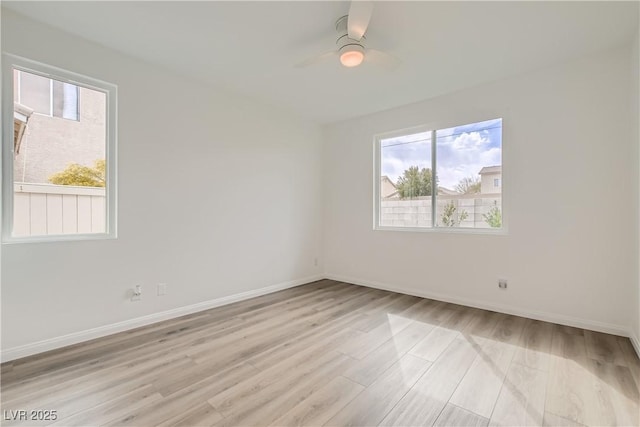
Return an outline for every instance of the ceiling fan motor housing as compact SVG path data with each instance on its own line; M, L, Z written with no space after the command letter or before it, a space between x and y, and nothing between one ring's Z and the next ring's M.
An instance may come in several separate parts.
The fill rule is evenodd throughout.
M348 30L347 26L348 22L348 16L346 15L336 20L336 29L338 36L336 43L338 49L338 53L341 54L348 51L358 51L364 53L365 47L364 43L365 39L364 35L360 40L351 39L348 35Z

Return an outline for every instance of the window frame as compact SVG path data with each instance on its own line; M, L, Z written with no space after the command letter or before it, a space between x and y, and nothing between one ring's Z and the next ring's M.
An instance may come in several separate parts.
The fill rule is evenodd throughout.
M375 134L373 138L373 231L390 231L432 233L508 235L508 226L505 191L503 184L505 173L505 153L504 144L505 128L503 115L496 115L495 117L477 118L470 120L455 120L444 123L434 123L406 128ZM431 147L431 168L433 177L437 177L437 144L435 134L438 130L442 130L457 126L462 126L502 118L502 136L501 149L502 153L501 172L501 210L502 226L498 228L447 227L437 226L437 222L433 220L431 227L408 227L386 226L380 225L380 213L381 207L380 186L382 151L381 140L419 133L432 132ZM436 218L437 206L437 192L432 191L431 200L432 219Z
M117 238L117 85L15 55L2 52L2 107L3 112L2 121L4 130L2 136L2 243L23 243L73 241L100 240ZM105 231L101 233L58 234L31 236L13 236L14 192L14 166L13 125L9 126L13 122L14 100L13 69L30 73L104 93L106 98L106 113L105 158L106 162L105 179L106 183L105 194Z

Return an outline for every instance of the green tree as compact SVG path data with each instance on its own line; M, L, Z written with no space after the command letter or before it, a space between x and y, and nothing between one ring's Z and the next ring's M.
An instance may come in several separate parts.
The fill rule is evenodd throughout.
M483 214L483 219L484 217L485 222L493 228L500 228L502 223L501 212L497 205L494 205L487 214Z
M423 196L428 196L432 194L432 173L430 168L424 168L420 170L417 166L410 166L398 179L396 185L400 199L413 198Z
M460 181L455 187L456 191L461 194L476 194L481 192L481 184L480 177L476 177L470 176L471 177L466 177L460 180Z
M462 209L459 214L456 213L457 209L452 200L445 205L441 218L442 224L449 227L455 227L459 226L461 222L465 220L468 216L468 212Z
M105 179L106 163L104 159L96 160L93 167L86 166L75 163L70 164L62 171L54 174L49 177L49 182L58 185L84 186L95 187L105 187Z

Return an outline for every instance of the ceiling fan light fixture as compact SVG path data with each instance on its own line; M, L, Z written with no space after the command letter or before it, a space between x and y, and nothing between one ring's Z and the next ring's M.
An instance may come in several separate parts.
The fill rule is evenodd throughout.
M363 62L364 58L364 50L362 46L358 45L351 45L343 47L340 51L340 61L342 65L349 68L358 66Z

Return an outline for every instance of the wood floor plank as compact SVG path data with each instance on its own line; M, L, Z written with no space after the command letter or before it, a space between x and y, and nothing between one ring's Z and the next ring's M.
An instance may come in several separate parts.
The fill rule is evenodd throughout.
M437 359L452 342L461 334L457 331L437 326L429 333L416 345L411 349L410 354L432 362L436 361Z
M324 351L329 351L336 350L347 342L357 339L365 333L359 331L355 331L348 328L349 320L358 316L354 315L328 322L326 326L319 331L314 329L294 337L290 340L248 358L247 362L258 369L264 370L279 363L293 354L298 354L307 350L320 348Z
M401 298L391 299L387 302L378 306L376 310L367 316L359 322L352 325L352 328L358 330L365 332L369 332L379 326L387 322L389 314L396 314L405 317L407 317L402 314L413 306L421 302L421 298L405 295Z
M489 420L485 418L464 409L451 404L447 404L433 426L454 427L458 426L461 427L483 427L488 425Z
M331 380L332 375L339 375L356 361L340 353L332 352L335 356L319 366L313 367L306 366L282 376L281 380L269 385L257 393L252 393L249 398L240 400L234 407L225 406L225 418L217 425L230 427L241 426L258 426L269 425L282 415L318 391Z
M224 418L219 412L217 412L209 403L205 402L187 411L189 412L180 413L174 417L169 419L158 425L158 427L178 427L207 426L214 426Z
M122 394L113 399L96 399L95 402L100 402L99 404L69 417L61 416L53 426L74 426L101 425L121 416L132 410L160 401L163 397L156 392L152 385L145 385L131 392Z
M431 331L434 326L418 322L413 323L388 340L358 363L344 373L345 377L365 386L371 385L382 374L391 366L399 361L411 348Z
M162 399L161 401L130 411L126 414L111 421L105 425L112 426L147 426L160 424L174 417L179 413L184 413L196 408L208 399L224 391L249 377L258 374L257 370L248 364L239 364L225 371L209 376L194 384Z
M554 333L562 333L570 335L579 335L584 336L584 330L580 328L573 327L565 325L554 324Z
M626 359L621 351L617 338L615 336L598 332L590 331L584 331L585 343L588 357L606 363L611 363L624 366L628 366Z
M362 359L379 347L398 333L410 325L413 321L405 317L389 314L387 317L387 321L369 332L343 345L339 350L343 353L357 359Z
M50 388L45 394L29 394L24 397L5 402L3 400L3 406L7 408L31 408L35 407L48 408L56 408L61 419L65 418L90 408L98 402L109 400L137 389L143 385L150 384L164 376L175 377L186 368L194 364L190 359L183 357L175 359L170 357L166 358L160 358L151 359L145 364L136 365L124 370L113 372L111 378L109 375L80 380L78 383L65 382L65 387L52 392Z
M551 351L552 355L547 386L545 406L545 411L580 424L585 424L587 407L593 398L593 392L590 392L592 386L587 375L588 371L585 367L588 363L583 334L570 334L564 333L565 329L554 328Z
M543 422L543 427L584 427L584 425L568 419L561 417L550 412L545 412Z
M480 349L480 346L465 339L455 339L442 355L403 397L398 403L386 416L380 425L389 426L395 425L402 426L430 426L435 422L461 380L475 359Z
M466 327L462 331L463 336L474 339L481 338L489 338L495 329L498 322L502 319L504 315L499 313L481 310L472 319Z
M490 418L515 351L515 346L498 341L488 340L481 344L476 358L452 396L449 402L486 418Z
M547 372L518 363L512 363L507 374L491 416L490 425L495 426L537 426L542 425L544 415Z
M342 376L337 376L323 387L295 406L274 422L272 426L319 426L323 425L350 402L365 389L365 387Z
M510 344L516 344L521 340L521 336L528 319L521 317L509 315L502 315L502 319L498 321L497 325L491 334L491 339Z
M325 425L332 426L374 426L379 424L387 414L428 369L430 363L422 359L407 354L398 362L391 367L376 381L328 421Z
M309 350L292 356L288 359L283 360L280 364L263 371L253 377L247 378L224 391L211 397L208 401L213 407L225 416L227 416L240 409L248 399L265 390L272 390L274 384L284 385L283 381L293 382L308 375L314 370L339 358L340 354L334 351L318 353L313 348ZM282 365L288 366L286 370L282 369Z
M606 425L635 426L640 425L640 395L631 374L629 368L611 363L602 362L598 360L589 359L585 368L589 372L592 385L593 394L586 407L585 424L590 425Z
M553 324L536 320L527 320L524 327L514 358L514 363L519 363L535 369L549 371L549 356L551 345L551 339L553 331Z

